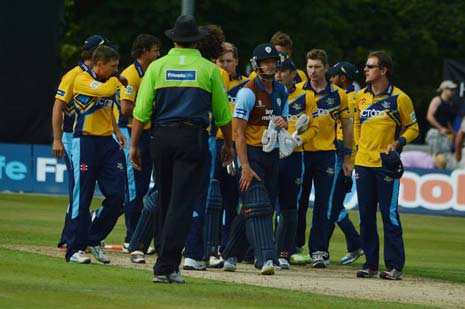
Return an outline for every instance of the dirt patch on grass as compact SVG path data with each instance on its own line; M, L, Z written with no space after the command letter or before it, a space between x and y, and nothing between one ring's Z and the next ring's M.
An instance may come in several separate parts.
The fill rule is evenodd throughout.
M357 279L353 268L336 265L332 265L326 269L314 269L308 266L302 267L293 266L291 270L278 270L274 276L260 276L255 268L250 265L238 264L238 270L234 273L225 272L220 269L210 269L206 271L183 271L183 276L224 281L261 286L295 290L314 293L380 301L384 301L453 308L465 308L465 284L407 276L401 281L388 281L380 279ZM112 261L110 266L114 266L152 271L156 256L147 256L147 264L132 264L129 260L129 255L118 252L107 251ZM64 253L54 248L50 247L15 245L0 245L0 247L15 250L62 258ZM151 272L146 278L151 281Z

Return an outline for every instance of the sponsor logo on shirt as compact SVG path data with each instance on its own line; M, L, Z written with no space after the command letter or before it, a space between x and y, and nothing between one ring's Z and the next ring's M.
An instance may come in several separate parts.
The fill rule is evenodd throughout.
M360 116L363 118L372 118L376 117L379 118L383 118L387 115L385 111L378 110L374 109L366 109L360 112Z
M90 83L90 87L93 89L97 89L100 85L101 83L97 81L93 80L95 81L93 81Z
M165 80L168 81L196 81L197 79L197 71L195 70L166 70L165 75Z
M133 86L127 86L125 89L125 94L130 95L132 95L134 93L134 89Z

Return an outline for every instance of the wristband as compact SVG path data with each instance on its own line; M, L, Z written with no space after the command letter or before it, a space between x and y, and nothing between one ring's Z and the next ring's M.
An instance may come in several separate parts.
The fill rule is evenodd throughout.
M343 156L350 155L352 154L352 149L350 148L344 148L343 151Z
M401 146L405 146L407 142L405 138L404 137L400 137L398 140Z

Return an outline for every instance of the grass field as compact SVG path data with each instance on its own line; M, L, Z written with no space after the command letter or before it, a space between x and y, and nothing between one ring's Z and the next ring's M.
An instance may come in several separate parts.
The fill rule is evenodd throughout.
M369 301L279 289L258 287L210 280L189 278L187 285L155 285L151 283L151 273L141 270L127 269L96 264L86 265L74 265L65 263L62 259L2 248L1 245L24 245L55 246L60 234L66 205L66 198L9 194L0 194L0 307L65 307L127 307L131 306L165 308L236 308L240 307L249 308L260 307L275 308L306 308L311 307L334 308L413 307L413 305ZM406 246L407 264L404 271L409 275L441 279L449 281L465 282L465 218L402 215L402 221ZM334 263L345 254L345 242L340 231L336 230L331 246L331 255ZM125 230L122 219L105 242L115 244L121 244ZM358 222L357 215L354 211L351 215L354 222ZM353 267L354 271L363 263L358 261Z

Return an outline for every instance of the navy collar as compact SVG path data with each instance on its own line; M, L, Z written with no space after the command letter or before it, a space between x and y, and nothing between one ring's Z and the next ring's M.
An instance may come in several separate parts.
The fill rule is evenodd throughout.
M311 90L316 94L324 94L329 93L332 89L332 83L328 81L326 87L322 90L318 92L311 86L311 84L310 80L307 80L304 85L303 88L303 89L307 90Z
M90 70L92 69L83 62L84 61L79 61L78 64L79 67L85 72L89 71Z
M294 82L292 86L288 91L290 95L291 93L295 92L296 88L295 83Z
M141 64L137 61L137 58L134 62L134 65L139 75L139 77L143 77L145 72L144 71Z
M351 85L346 89L345 88L345 93L347 94L355 91L355 88L353 84Z
M382 91L382 92L377 95L376 95L373 93L371 84L370 84L365 88L364 93L370 92L373 96L380 96L384 94L391 96L394 88L394 85L390 82L388 85L388 87Z

